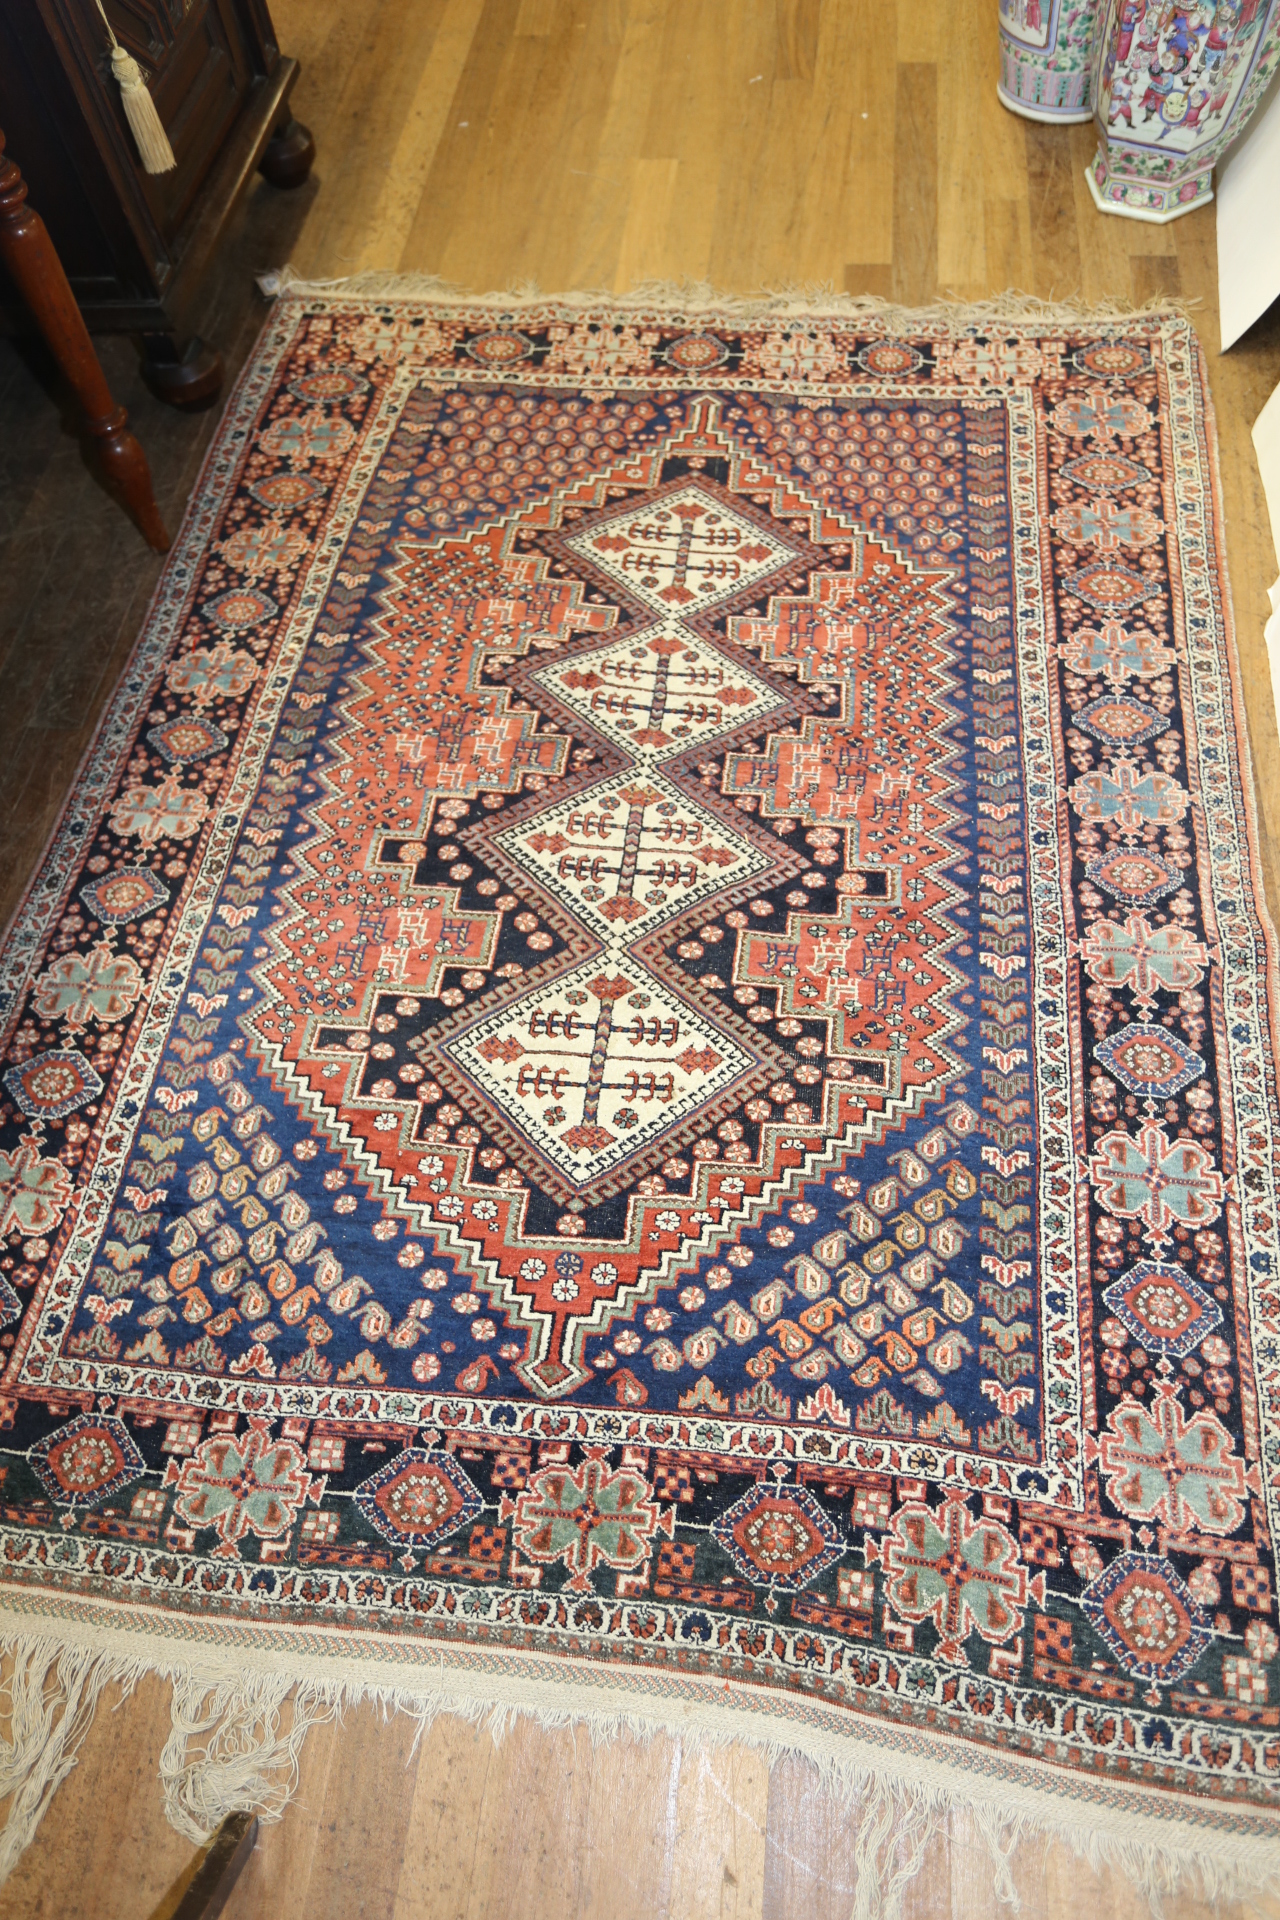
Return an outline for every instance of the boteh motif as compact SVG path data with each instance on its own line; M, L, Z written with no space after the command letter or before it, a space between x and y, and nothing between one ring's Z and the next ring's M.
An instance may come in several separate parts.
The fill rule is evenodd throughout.
M1273 1021L1237 729L1197 350L1185 321L885 324L865 316L733 316L323 300L284 303L231 411L176 570L6 952L0 1099L0 1575L52 1610L105 1600L166 1635L254 1636L286 1662L312 1633L351 1661L501 1663L516 1696L573 1662L630 1709L671 1691L730 1715L743 1685L801 1747L891 1731L973 1762L1129 1808L1168 1788L1234 1832L1269 1817L1280 1725L1273 1538L1280 1479Z

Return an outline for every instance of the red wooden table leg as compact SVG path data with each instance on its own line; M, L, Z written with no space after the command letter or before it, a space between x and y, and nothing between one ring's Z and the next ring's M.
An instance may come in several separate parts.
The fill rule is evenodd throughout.
M26 203L27 187L16 164L4 154L4 135L0 130L0 255L33 315L48 346L83 407L85 430L99 442L103 465L150 546L166 552L171 542L157 507L145 454L128 428L126 410L115 402L59 259L40 218Z

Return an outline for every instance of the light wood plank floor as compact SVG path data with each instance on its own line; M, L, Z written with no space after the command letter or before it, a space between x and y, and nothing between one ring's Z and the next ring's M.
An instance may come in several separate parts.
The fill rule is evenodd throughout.
M304 272L327 277L370 267L432 270L466 287L627 288L644 279L706 281L729 291L817 284L922 304L943 293L974 300L1012 287L1062 298L1189 298L1213 367L1239 634L1268 868L1280 837L1280 756L1262 638L1266 585L1277 569L1247 430L1280 375L1280 316L1272 315L1226 357L1218 357L1213 210L1159 229L1097 215L1083 181L1093 130L1036 128L997 106L994 0L461 0L272 0L282 46L304 62L295 107L318 137L316 180L292 200L257 187L210 286L205 327L239 364L261 316L248 273L290 258ZM519 1728L502 1742L442 1720L412 1753L411 1728L362 1709L309 1735L296 1801L264 1838L226 1913L289 1920L539 1920L565 1916L842 1920L852 1905L851 1816L823 1797L809 1768L734 1749L708 1755L667 1739L594 1748L587 1736ZM40 366L6 350L0 361L0 412L20 428L0 455L0 662L11 729L0 781L0 914L11 908L43 843L93 721L140 619L154 570L45 418ZM162 1820L155 1761L168 1728L167 1688L153 1681L95 1723L74 1771L0 1900L0 1920L127 1920L168 1911L191 1850ZM1116 1875L1095 1876L1062 1847L1026 1844L1014 1864L1025 1915L1137 1916L1143 1905ZM969 1920L992 1909L991 1866L965 1820L956 1818L907 1896L907 1915ZM121 342L103 353L151 451L166 508L176 519L210 427L166 415L146 398ZM1165 1910L1189 1920L1212 1909L1184 1896Z

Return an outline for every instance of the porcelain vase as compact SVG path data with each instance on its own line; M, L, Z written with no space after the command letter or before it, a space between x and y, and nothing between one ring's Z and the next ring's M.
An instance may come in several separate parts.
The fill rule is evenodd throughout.
M1024 117L1043 122L1085 122L1092 118L1092 82L1095 63L1095 33L1106 0L999 0L1000 70L997 92L1004 105Z
M1085 174L1096 204L1104 211L1164 224L1211 200L1213 164L1243 130L1274 73L1280 53L1280 0L1107 0L1095 53L1093 96L1100 144Z

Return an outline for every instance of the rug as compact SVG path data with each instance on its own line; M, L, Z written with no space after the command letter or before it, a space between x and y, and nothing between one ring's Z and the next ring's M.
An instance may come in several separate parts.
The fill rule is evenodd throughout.
M1275 1576L1280 1474L1274 944L1262 900L1204 361L1186 319L1005 308L936 310L450 297L370 282L285 290L227 410L144 631L5 948L0 1172L0 1630L14 1657L10 1861L69 1765L102 1685L153 1670L174 1679L174 1731L161 1762L171 1818L197 1836L234 1804L281 1805L305 1726L347 1699L742 1739L807 1755L869 1807L858 1902L892 1901L949 1806L975 1810L998 1861L1024 1829L1060 1831L1153 1889L1196 1867L1211 1891L1265 1883L1276 1867L1280 1748Z

